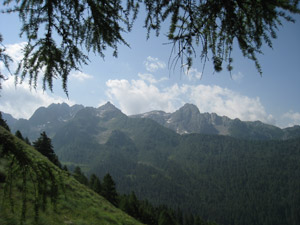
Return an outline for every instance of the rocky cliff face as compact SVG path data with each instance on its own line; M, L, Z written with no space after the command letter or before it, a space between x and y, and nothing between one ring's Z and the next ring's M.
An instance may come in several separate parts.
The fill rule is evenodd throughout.
M195 105L191 104L185 104L185 105L173 113L166 113L162 111L154 111L133 116L135 118L149 118L154 120L160 124L175 131L180 134L198 133L205 134L227 135L232 136L237 138L266 140L275 139L288 139L300 136L300 126L294 126L293 128L285 129L281 129L275 126L263 123L259 121L249 122L236 119L231 119L225 116L219 116L214 113L201 113Z
M38 138L39 134L43 131L45 131L49 137L53 137L57 130L74 117L77 113L79 111L84 108L82 105L76 105L70 106L65 103L60 104L52 104L47 107L41 107L37 109L34 113L28 120L24 119L14 120L9 119L8 123L13 133L17 130L20 130L23 135L33 141Z

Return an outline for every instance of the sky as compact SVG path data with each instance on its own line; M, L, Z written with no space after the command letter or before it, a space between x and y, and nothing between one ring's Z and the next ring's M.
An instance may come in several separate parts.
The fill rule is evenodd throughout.
M82 67L80 71L72 71L68 79L68 89L69 97L63 92L61 79L55 80L53 91L43 91L41 83L39 83L37 89L30 88L26 79L22 84L15 85L15 77L9 74L0 63L0 70L7 75L7 80L2 83L2 89L0 93L0 110L15 117L28 119L38 107L45 106L55 103L81 104L85 106L99 107L108 101L112 103L126 114L130 115L147 112L153 110L162 110L166 112L174 112L186 103L196 104L201 113L208 112L231 118L238 118L245 121L254 121L259 120L282 128L300 124L300 16L294 16L296 24L284 22L277 33L277 39L273 40L273 49L266 46L262 47L263 54L258 57L262 67L262 76L258 73L253 62L243 57L236 45L233 52L233 71L231 75L226 69L219 73L214 72L211 62L207 62L203 74L202 69L203 65L199 57L194 58L194 62L189 72L182 71L179 64L176 68L169 68L168 61L170 57L172 47L166 37L167 29L163 26L159 38L152 33L149 40L145 37L147 32L143 26L143 15L141 14L135 24L132 31L123 35L126 41L130 44L130 48L123 45L118 46L118 58L112 57L112 50L106 50L104 59L92 53L89 55L91 63ZM0 33L2 34L7 52L16 62L22 58L22 47L26 43L26 39L19 36L20 26L18 15L0 14ZM12 63L12 70L16 67L16 63Z

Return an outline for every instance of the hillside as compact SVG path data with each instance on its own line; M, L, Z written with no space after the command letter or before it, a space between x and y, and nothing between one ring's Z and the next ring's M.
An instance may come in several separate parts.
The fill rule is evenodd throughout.
M94 173L99 177L103 177L106 173L110 173L116 182L118 192L128 194L134 191L139 199L147 199L153 204L165 204L174 208L180 207L185 212L197 214L205 220L213 220L220 224L226 225L235 224L239 225L246 224L268 225L279 224L288 224L295 225L300 224L300 179L300 140L298 134L298 127L289 128L283 130L260 122L244 122L237 120L228 120L227 123L234 123L235 131L238 135L254 134L249 139L232 137L223 135L194 133L181 135L149 118L143 117L128 117L112 104L108 103L98 108L86 107L80 110L60 127L52 137L54 148L61 161L71 169L80 166L87 175ZM195 122L199 116L199 111L193 105L186 105L175 114L179 122L183 118L179 125L185 129L191 127L197 128L199 124ZM281 134L288 132L291 136L286 140L280 136L276 136L278 129ZM215 114L215 124L219 119ZM165 114L159 111L158 117Z
M299 211L300 185L300 139L278 140L274 141L242 140L226 136L195 134L180 135L150 119L144 118L131 118L123 114L110 104L99 108L86 108L78 112L76 116L65 125L52 139L59 158L71 168L80 165L87 174L95 173L100 177L109 172L116 180L118 191L125 193L135 192L140 199L148 199L155 204L166 204L175 208L179 206L187 212L199 213L204 220L214 220L220 224L274 224L278 221L282 224L298 224L300 219L297 215ZM283 209L285 213L278 213Z
M123 224L131 225L140 223L112 205L105 199L78 182L66 172L59 169L33 148L12 135L0 126L0 171L2 178L0 184L0 225L18 224L22 221L26 224L35 224L35 216L36 208L33 206L39 206L38 219L38 224L52 224L50 225L75 224L87 225L96 224ZM26 174L16 159L10 155L3 156L8 146L17 146L17 153L25 157L29 166L26 166ZM8 182L11 171L13 173L11 190ZM43 190L44 195L42 195L42 184L38 182L42 179L47 188ZM21 219L24 212L24 205L26 209L26 220ZM55 198L50 193L57 189L57 194ZM28 178L25 180L26 187L24 190L24 177ZM10 165L13 165L12 170L9 170ZM39 187L40 192L35 191ZM38 179L42 174L43 176Z

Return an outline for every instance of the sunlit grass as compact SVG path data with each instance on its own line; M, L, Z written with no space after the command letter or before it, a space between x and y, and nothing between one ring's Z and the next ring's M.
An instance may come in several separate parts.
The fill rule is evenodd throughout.
M31 225L35 224L42 225L59 225L63 224L84 225L98 225L111 224L130 225L141 224L134 219L115 207L103 198L85 186L76 181L69 173L59 169L32 147L28 145L14 137L14 141L23 147L23 151L32 159L34 163L43 161L49 167L61 182L59 190L59 195L56 204L52 204L48 198L45 209L39 210L39 216L37 222L35 220L34 200L35 201L34 183L29 180L27 186L26 207L26 220L22 223L25 225ZM21 174L17 174L14 178L11 193L11 198L9 198L9 192L5 187L5 183L0 184L0 225L14 225L21 224L22 202L22 178ZM1 158L1 168L3 172L9 164L11 157ZM7 132L0 127L0 135Z

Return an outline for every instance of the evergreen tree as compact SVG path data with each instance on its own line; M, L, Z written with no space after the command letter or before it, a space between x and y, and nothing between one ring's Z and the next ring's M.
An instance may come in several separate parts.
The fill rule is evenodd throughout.
M1 33L0 36L0 62L2 62L5 68L9 71L10 71L9 66L9 65L12 61L11 57L6 54L5 52L6 50L4 45L2 44L3 40ZM2 85L1 84L2 80L5 80L6 78L4 74L3 75L1 69L0 72L0 90L2 89ZM0 116L0 126L2 126L1 123L2 115L1 115ZM0 113L1 114L1 112Z
M85 176L81 170L82 169L78 166L76 166L73 174L76 180L83 184L87 186L89 182L88 181L87 177Z
M89 185L90 188L94 191L99 194L101 194L101 183L98 177L94 174L92 174L90 178Z
M127 196L123 196L121 199L120 206L120 208L128 214L135 218L139 219L139 220L143 221L143 217L142 219L140 213L139 207L140 209L140 204L134 192L131 192L131 194Z
M29 139L28 138L27 136L24 141L29 145L31 145L31 143Z
M177 225L177 224L170 214L169 214L167 210L163 210L163 212L162 210L159 216L158 223L158 225Z
M67 166L65 164L62 169L68 172L69 171Z
M23 80L29 74L30 83L35 87L39 73L43 70L43 89L47 85L52 90L54 78L61 77L64 90L67 94L67 79L70 73L74 69L78 70L82 64L87 64L88 60L87 52L91 51L104 57L104 50L108 47L114 48L113 55L117 56L118 44L129 45L122 36L123 32L130 31L133 23L136 18L141 4L145 5L146 15L144 26L147 30L147 38L152 30L159 36L163 21L167 22L169 27L168 38L172 43L175 54L174 62L180 61L182 65L186 65L190 68L192 64L192 59L196 54L205 62L211 57L216 72L221 71L226 61L228 71L232 71L232 59L231 54L234 44L237 43L244 57L254 61L257 68L261 74L261 69L256 54L262 53L261 48L264 43L272 48L272 39L276 38L276 32L283 20L294 22L291 14L300 14L299 5L299 0L271 1L252 1L230 0L212 1L214 0L200 1L189 0L181 1L154 0L140 1L127 0L125 4L120 0L104 0L100 1L90 0L86 1L72 0L49 1L25 0L6 0L3 5L11 8L5 11L10 13L17 12L22 23L21 34L26 36L28 42L24 49L24 56L17 71ZM5 48L0 49L0 60L7 66L10 60L4 52ZM3 39L0 35L0 44ZM0 81L3 76L0 72Z
M118 204L118 195L116 190L115 183L112 178L110 174L108 173L104 176L102 184L102 193L103 197L104 197L110 202L114 205L117 206Z
M60 167L61 167L61 165L53 149L52 142L51 144L51 139L47 136L45 132L43 132L39 135L41 136L34 142L33 143L34 148L49 159L52 162L56 165Z
M196 216L194 221L194 225L205 225L205 221L201 218L198 216Z
M10 131L10 129L5 120L3 119L2 114L0 111L0 126L4 127L6 130ZM0 88L1 86L1 80L0 82Z
M18 129L15 134L15 136L24 141L24 139L22 134Z

